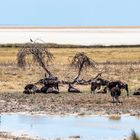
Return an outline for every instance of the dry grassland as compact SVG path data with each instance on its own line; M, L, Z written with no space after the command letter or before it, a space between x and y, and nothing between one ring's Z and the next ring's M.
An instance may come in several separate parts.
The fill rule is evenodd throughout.
M97 73L103 70L104 70L103 77L104 78L111 80L120 80L124 81L128 83L131 91L132 91L136 88L140 87L140 63L134 64L134 62L140 62L140 48L71 48L73 49L67 48L50 48L49 50L53 53L55 58L52 64L50 64L49 69L56 75L61 79L65 79L70 80L76 75L76 70L73 69L68 66L69 62L68 58L69 59L73 56L78 52L84 52L98 63L111 62L131 62L128 64L98 64L96 69L90 69L86 71L82 74L81 78L88 79L92 76L94 77ZM23 70L16 67L16 55L18 51L18 48L0 48L0 85L1 91L22 91L25 84L29 83L33 83L35 82L44 76L44 71L40 68L35 66L30 66ZM88 86L81 86L80 89L87 92L90 92L90 87ZM64 92L66 92L66 87L65 87L61 85L60 90Z
M54 63L58 63L67 64L68 62L68 57L71 57L75 55L75 53L80 52L84 52L90 57L96 61L98 62L115 61L123 61L121 62L130 61L134 62L136 61L140 61L140 48L71 48L73 49L67 48L50 48L49 50L53 53L56 59L55 58ZM16 58L16 53L17 55L18 48L0 48L0 63L8 63L15 62Z

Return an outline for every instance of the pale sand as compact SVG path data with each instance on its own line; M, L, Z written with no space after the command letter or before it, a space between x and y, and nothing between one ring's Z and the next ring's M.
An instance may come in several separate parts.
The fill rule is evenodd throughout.
M11 27L0 27L0 44L9 43L25 43L30 41L30 37L34 40L36 39L40 39L47 43L69 44L84 45L131 45L140 44L140 27L113 27L86 27L59 27Z

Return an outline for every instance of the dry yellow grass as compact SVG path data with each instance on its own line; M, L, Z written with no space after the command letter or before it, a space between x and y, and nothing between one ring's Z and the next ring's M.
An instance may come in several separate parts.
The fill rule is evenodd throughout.
M61 79L65 79L70 80L75 77L76 73L77 72L73 69L68 67L66 64L69 64L68 58L73 56L78 52L85 52L86 54L97 62L104 62L108 61L117 62L124 62L128 61L131 62L140 61L140 48L71 48L73 49L67 48L50 48L50 50L54 55L55 58L53 62L49 68L51 71ZM35 67L29 67L24 70L17 68L15 64L16 64L16 55L19 49L15 48L0 48L0 87L1 91L16 91L23 90L23 88L27 83L31 83L35 82L44 76L44 71L40 68L33 66ZM91 69L84 72L82 74L81 78L88 79L92 77L90 76L95 76L98 72L104 69L104 73L103 76L105 79L114 80L121 80L126 82L129 84L130 90L134 90L134 89L139 87L140 85L140 65L128 64L130 65L99 65L98 64L97 69ZM81 87L80 89L84 90L89 92L91 87L87 86L85 87ZM60 88L65 91L65 87L61 86Z
M49 50L53 53L55 54L53 55L57 58L58 62L63 62L64 64L68 62L67 59L70 55L71 57L75 55L75 53L80 52L84 52L90 57L96 61L98 62L115 61L139 61L140 59L140 48L78 48L72 49L68 48L64 49L66 48L58 49L60 48L53 49L53 48Z
M140 61L140 48L71 48L73 49L67 48L50 48L49 50L54 54L55 58L54 63L60 63L67 64L68 62L68 58L73 56L78 52L84 52L90 57L96 61L98 62L115 61L133 61ZM4 63L13 62L16 60L16 55L18 51L18 48L0 48L0 63Z

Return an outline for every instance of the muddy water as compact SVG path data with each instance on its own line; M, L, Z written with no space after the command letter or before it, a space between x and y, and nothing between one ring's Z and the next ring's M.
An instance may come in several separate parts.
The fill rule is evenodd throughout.
M72 136L80 136L80 139L86 140L90 140L94 139L99 140L108 140L123 139L129 136L130 135L132 130L135 130L139 135L140 133L140 119L136 117L128 116L122 116L120 119L116 120L112 120L107 117L99 116L78 117L76 116L55 116L35 115L15 114L7 115L1 115L0 131L4 131L11 132L14 134L27 134L31 136L38 136L38 137L47 139L50 138L64 138L64 139L68 138Z

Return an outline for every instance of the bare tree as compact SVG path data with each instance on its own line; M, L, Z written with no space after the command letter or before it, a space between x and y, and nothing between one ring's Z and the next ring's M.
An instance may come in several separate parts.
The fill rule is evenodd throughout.
M78 80L80 76L82 71L85 69L89 68L90 67L94 67L95 69L95 63L96 65L95 61L90 58L83 52L79 53L77 53L73 58L71 61L70 65L76 67L74 68L78 69L78 73L73 82L74 83Z
M22 68L24 68L26 65L27 64L26 59L27 56L32 55L33 61L37 62L46 72L49 76L50 78L52 75L52 74L48 69L48 63L52 61L53 57L53 54L49 52L47 48L44 43L36 43L36 41L34 41L31 39L29 40L32 42L25 44L25 46L18 51L17 58L17 65Z

